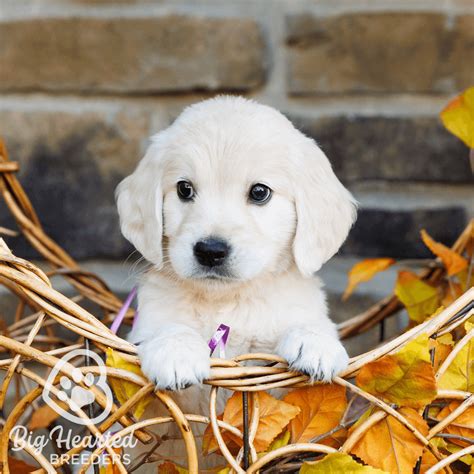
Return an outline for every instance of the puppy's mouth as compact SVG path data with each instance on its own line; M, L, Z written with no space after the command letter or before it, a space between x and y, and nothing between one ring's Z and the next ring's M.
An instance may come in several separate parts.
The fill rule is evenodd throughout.
M239 280L228 269L221 267L217 267L215 268L201 268L193 273L192 277L193 279L213 281L219 282L218 281L224 282L229 281L234 281Z

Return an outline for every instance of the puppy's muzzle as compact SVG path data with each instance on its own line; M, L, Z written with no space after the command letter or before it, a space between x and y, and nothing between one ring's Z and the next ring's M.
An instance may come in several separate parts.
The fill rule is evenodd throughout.
M230 252L230 247L224 240L216 238L210 238L199 241L195 244L193 249L195 257L200 264L207 267L216 267L222 265L227 258Z

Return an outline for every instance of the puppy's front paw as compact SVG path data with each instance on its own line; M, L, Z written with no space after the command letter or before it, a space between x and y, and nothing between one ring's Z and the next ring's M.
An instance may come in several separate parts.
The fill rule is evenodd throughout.
M165 330L155 337L141 343L138 347L138 353L141 360L141 367L144 374L154 383L158 389L174 390L182 389L194 384L199 384L210 375L210 364L209 349L205 341L192 329L181 331L169 331Z
M288 361L290 368L296 371L301 372L309 376L312 381L319 381L330 382L335 376L346 368L348 364L348 356L346 351L339 340L334 337L314 332L310 329L306 328L294 328L285 335L280 342L277 348L277 353Z

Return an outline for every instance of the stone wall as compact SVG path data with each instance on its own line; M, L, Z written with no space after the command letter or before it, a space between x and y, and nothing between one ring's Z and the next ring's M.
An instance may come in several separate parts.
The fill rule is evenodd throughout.
M0 0L0 134L5 140L13 159L21 162L20 176L48 231L77 258L122 258L131 251L119 233L113 195L116 184L133 169L147 145L147 137L169 124L186 104L220 93L239 93L277 107L324 147L337 173L361 202L360 218L341 253L357 255L417 256L425 254L417 233L424 227L436 238L451 243L474 211L473 183L465 147L440 126L438 112L452 95L474 83L474 3L470 0L439 1L435 0L200 0L196 1L94 0ZM18 241L15 249L24 254L25 247Z

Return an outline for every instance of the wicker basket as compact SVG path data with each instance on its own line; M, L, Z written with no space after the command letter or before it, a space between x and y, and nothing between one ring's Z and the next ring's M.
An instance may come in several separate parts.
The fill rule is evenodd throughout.
M15 472L9 455L13 438L13 427L29 418L36 408L42 404L40 398L47 381L45 375L65 354L88 345L99 353L111 348L125 360L139 366L136 347L117 336L108 327L122 305L122 301L114 295L100 278L81 269L77 263L44 232L31 204L15 176L18 165L8 160L4 147L0 152L0 191L20 230L31 244L51 266L52 270L46 274L30 262L14 256L3 241L0 245L0 281L18 301L13 324L0 335L0 346L6 354L0 365L5 374L0 391L0 406L4 408L7 394L14 391L18 401L9 412L3 412L4 418L0 446L0 471L6 474ZM302 459L301 454L317 457L337 450L324 444L313 443L291 444L258 456L253 445L259 419L257 391L305 386L307 376L289 371L284 360L270 354L246 354L231 360L212 359L211 378L205 382L211 386L208 416L184 414L173 399L173 394L155 390L153 385L141 375L121 369L107 367L107 376L116 380L130 381L141 388L121 406L114 404L110 414L103 422L94 424L89 413L78 409L75 414L82 419L86 428L82 442L68 453L80 453L90 436L99 437L115 423L119 422L123 428L112 436L118 438L131 432L143 443L151 442L152 436L148 428L157 424L177 423L187 452L187 468L190 473L199 473L197 449L191 423L210 424L225 461L234 473L270 471L279 460ZM428 435L424 435L394 407L357 387L351 380L368 363L395 352L424 332L434 339L459 327L474 314L474 289L472 288L455 302L434 317L370 351L352 358L346 371L333 381L378 408L348 436L338 451L348 453L366 431L383 417L393 417L405 426L439 461L427 472L432 473L445 469L449 472L449 465L466 454L474 453L474 446L469 446L450 456L443 456L428 442L474 403L474 394L455 390L438 390L438 399L463 401L458 410L431 427ZM217 390L222 389L244 392L244 403L253 402L254 408L242 431L218 419L216 408ZM353 318L341 325L340 330L343 339L364 332L400 309L397 297L389 296L368 311ZM154 396L167 408L169 416L136 421L132 415L134 407L142 398ZM63 472L64 461L52 463L25 440L22 447L40 467L36 472ZM49 278L54 275L62 275L77 291L78 297L68 298L52 288ZM242 449L233 455L224 440L222 430L228 430L244 440ZM458 352L469 342L473 335L472 331L460 339L435 376L440 376ZM455 244L454 249L462 250L472 238L474 227L471 223ZM443 277L443 270L437 267L426 269L422 276L426 281L435 282ZM51 389L55 395L61 374L72 378L74 368L71 364L64 364ZM105 397L97 387L92 387L98 404L105 407ZM98 373L99 367L90 363L80 368L83 373ZM79 304L86 300L95 304L94 316ZM115 472L128 472L118 459L114 465ZM248 360L259 361L259 366L247 366ZM113 447L105 447L109 454L114 455ZM64 328L68 330L69 338L64 337ZM70 334L77 335L72 344Z

